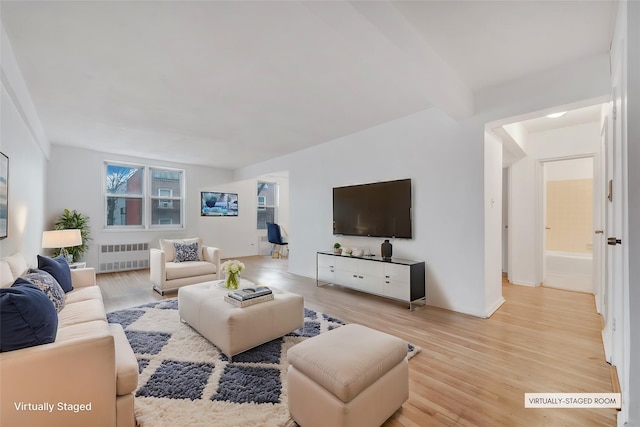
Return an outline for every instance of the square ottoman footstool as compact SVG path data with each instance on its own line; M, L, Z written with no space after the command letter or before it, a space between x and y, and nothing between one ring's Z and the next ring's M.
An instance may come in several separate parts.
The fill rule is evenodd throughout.
M396 337L356 324L348 324L304 341L290 348L287 354L289 365L287 376L289 413L294 420L303 427L346 427L381 426L409 397L407 343Z
M273 300L260 303L242 308L237 307L225 301L224 296L230 291L219 287L217 280L188 286L180 288L178 294L178 306L181 319L219 348L229 358L259 345L280 337L304 326L304 302L302 296L293 293L275 290Z

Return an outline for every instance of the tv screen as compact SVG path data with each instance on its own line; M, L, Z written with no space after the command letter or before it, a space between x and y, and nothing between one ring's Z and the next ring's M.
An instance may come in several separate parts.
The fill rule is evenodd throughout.
M201 216L238 216L238 193L207 192L201 192Z
M412 238L412 226L411 209L412 205L411 192L411 179L399 180L333 188L333 220L334 234L344 235L397 238Z

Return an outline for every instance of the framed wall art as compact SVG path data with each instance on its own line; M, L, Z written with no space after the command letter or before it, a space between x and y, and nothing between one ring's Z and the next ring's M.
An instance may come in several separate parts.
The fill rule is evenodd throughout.
M238 216L238 193L207 192L201 192L201 216Z
M9 158L5 154L0 152L0 239L5 239L8 235L8 198Z

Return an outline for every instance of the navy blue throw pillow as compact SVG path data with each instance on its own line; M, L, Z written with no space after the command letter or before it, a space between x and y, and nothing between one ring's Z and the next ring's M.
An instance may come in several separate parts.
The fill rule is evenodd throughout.
M38 269L45 271L52 275L61 286L65 293L72 291L73 289L69 264L63 256L59 256L55 258L44 257L39 255L37 256L38 262Z
M62 288L52 275L44 271L35 269L29 269L22 277L42 290L53 303L57 312L60 312L64 306L66 295Z
M4 352L54 342L56 337L58 322L58 317L54 304L39 288L23 278L18 278L10 288L0 288L0 322L2 326L0 330L0 351Z
M176 263L190 261L199 261L198 250L198 242L187 244L174 243L175 253L175 257L174 262Z

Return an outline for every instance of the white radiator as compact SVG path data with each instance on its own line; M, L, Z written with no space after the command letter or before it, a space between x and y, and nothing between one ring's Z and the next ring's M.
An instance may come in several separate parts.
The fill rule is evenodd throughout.
M149 243L128 243L126 244L103 244L99 245L99 268L98 272L112 272L141 269L149 268Z

